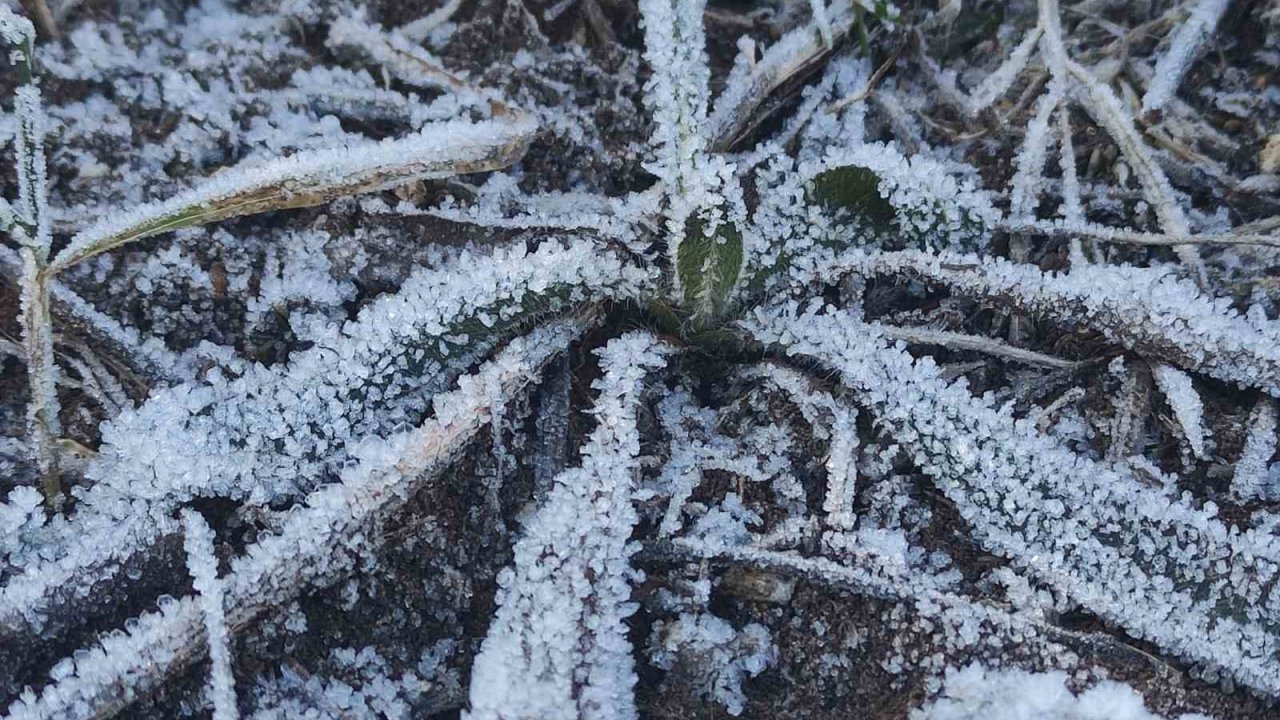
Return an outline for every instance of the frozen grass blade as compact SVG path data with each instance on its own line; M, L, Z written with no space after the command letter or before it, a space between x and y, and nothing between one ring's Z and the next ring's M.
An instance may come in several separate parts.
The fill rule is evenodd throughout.
M1194 0L1194 4L1187 19L1177 28L1164 55L1157 61L1152 77L1152 81L1142 99L1142 110L1144 114L1159 111L1175 94L1178 86L1194 60L1198 57L1231 0Z
M6 7L0 7L0 35L13 50L8 57L17 64L19 85L15 91L15 167L18 184L18 204L12 208L6 201L0 219L0 229L8 233L17 244L20 261L20 322L29 378L28 428L42 480L42 489L47 503L53 504L61 492L56 441L61 434L57 393L57 368L54 359L52 321L50 314L48 281L46 273L52 241L47 194L47 170L44 152L45 118L34 70L35 30L31 23Z
M50 264L45 273L52 275L82 260L139 239L182 228L261 212L314 206L339 197L374 192L414 180L439 178L501 169L521 159L537 127L526 119L477 122L453 121L431 124L409 137L318 151L301 152L293 156L229 169L168 200L140 207L104 220L78 233Z
M906 251L891 253L870 253L854 251L820 264L803 278L803 284L834 281L844 273L900 275L947 289L951 293L1002 305L1026 313L1043 315L1061 324L1093 329L1120 345L1153 360L1166 362L1244 387L1258 387L1274 397L1280 397L1280 325L1236 313L1228 300L1208 297L1166 269L1089 265L1062 274L1046 273L1033 266L967 254Z
M515 567L500 575L496 614L472 669L469 718L473 720L576 720L580 718L627 720L637 717L632 688L636 680L625 618L634 610L629 601L631 576L629 540L638 519L633 503L641 437L635 420L647 373L664 366L666 349L652 335L637 332L613 339L600 351L603 376L593 384L599 395L593 410L598 425L583 448L581 467L563 472L514 548Z
M238 716L224 603L225 588L218 574L218 561L214 551L214 533L200 513L185 508L181 514L184 531L184 544L187 556L187 567L193 579L193 586L199 596L211 666L210 694L213 700L213 720L237 720Z

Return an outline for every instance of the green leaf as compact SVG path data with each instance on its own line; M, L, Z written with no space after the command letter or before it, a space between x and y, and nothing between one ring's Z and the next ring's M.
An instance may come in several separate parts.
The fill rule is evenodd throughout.
M727 306L742 269L744 258L742 234L732 223L721 221L709 235L705 220L695 215L686 222L684 237L680 241L676 256L677 271L686 307L704 323L721 315Z
M889 222L895 220L895 209L889 201L879 194L880 177L867 168L855 166L833 168L813 177L811 189L812 198L829 210L846 209L879 222Z

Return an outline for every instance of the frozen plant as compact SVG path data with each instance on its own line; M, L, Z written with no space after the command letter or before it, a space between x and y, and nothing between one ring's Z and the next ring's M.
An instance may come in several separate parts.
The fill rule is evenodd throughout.
M420 642L395 622L439 623L467 668L445 710L493 720L640 718L653 702L716 702L733 715L769 715L767 690L805 677L804 663L875 668L932 697L917 718L993 713L1154 718L1130 689L1098 680L1136 656L1183 685L1202 680L1280 699L1280 535L1275 534L1275 399L1280 397L1280 328L1262 306L1240 313L1236 278L1279 242L1264 218L1243 229L1191 206L1196 188L1148 138L1127 74L1085 61L1093 38L1049 0L995 30L1009 55L958 77L931 60L922 34L956 7L929 18L872 0L793 3L743 17L698 0L639 0L638 27L620 33L599 0L538 9L448 2L396 29L342 2L294 2L264 15L205 0L174 24L157 10L128 23L83 23L48 53L53 106L41 103L31 24L0 6L0 28L18 70L15 111L2 124L17 157L0 270L17 291L21 340L2 359L25 374L25 436L4 446L33 454L37 471L7 482L0 510L0 705L8 718L92 718L145 711L207 657L214 717L414 716L439 662L361 642L338 646L296 616L283 625L329 653L313 677L253 636L263 618L311 603L353 612L392 596L413 600L377 619L379 635ZM1226 4L1199 1L1159 57L1144 109L1167 108ZM1148 367L1187 449L1176 477L1157 449L1171 434L1144 402L1110 425L1108 360L1139 393ZM431 564L430 578L374 594L351 579L376 574L391 547ZM827 632L829 622L872 618L888 656L853 658ZM1223 430L1221 397L1246 398L1253 411L1241 444ZM546 36L576 15L599 55ZM786 616L799 616L818 652L789 654ZM1007 184L971 161L997 146L1013 172ZM733 61L719 54L724 24L772 33L740 38ZM414 547L426 538L477 565L460 569ZM272 668L237 697L232 668ZM672 696L656 699L639 682L666 672ZM439 574L471 615L432 596ZM1057 616L1069 608L1099 620L1086 630ZM289 329L262 351L250 341L276 325ZM1104 132L1076 134L1080 107ZM915 58L885 43L916 34ZM852 594L884 613L846 612ZM1220 465L1234 465L1229 495L1219 489ZM1004 694L1044 703L993 707ZM180 351L151 332L184 334ZM82 185L100 207L71 202ZM1024 132L997 130L1000 111ZM626 79L644 60L645 83ZM486 578L483 562L510 566Z

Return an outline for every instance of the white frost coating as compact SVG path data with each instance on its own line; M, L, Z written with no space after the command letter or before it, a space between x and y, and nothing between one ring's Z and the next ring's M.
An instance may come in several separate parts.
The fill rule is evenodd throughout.
M763 342L776 344L792 355L811 357L836 370L844 383L905 446L914 449L915 461L954 502L983 545L1110 621L1174 654L1203 663L1228 676L1263 693L1280 694L1280 538L1223 524L1211 502L1200 509L1187 497L1177 499L1147 485L1122 464L1093 462L1038 433L1031 419L1014 420L1008 408L994 408L991 398L974 398L963 382L946 383L930 357L917 360L885 343L876 327L843 315L818 315L790 306L777 315L762 310L746 325Z
M184 546L187 557L187 568L193 579L193 588L198 594L198 599L203 618L209 657L211 662L210 693L213 703L213 720L235 720L240 716L237 709L229 643L229 632L226 624L223 583L218 576L218 561L214 551L214 538L212 530L200 514L185 508L181 514L184 531Z
M308 490L352 456L348 444L414 423L433 401L432 396L490 348L497 338L479 335L488 326L523 317L522 303L537 295L539 312L559 311L579 301L632 295L648 282L650 276L586 241L562 244L550 240L531 253L521 245L500 249L487 257L463 256L456 264L417 273L403 284L399 293L377 299L362 310L358 318L315 339L315 346L274 367L253 366L231 381L214 372L208 380L155 391L143 407L124 413L105 426L99 456L87 472L98 484L82 494L79 515L45 546L45 554L0 590L0 623L38 624L54 587L88 587L118 571L118 563L173 528L166 513L187 498L209 495L246 498L259 502L293 497ZM361 403L345 402L352 394L364 397ZM456 327L464 319L475 327Z
M970 115L976 115L982 110L990 106L1009 89L1021 71L1025 68L1030 57L1034 51L1042 33L1041 27L1036 25L1014 49L1006 60L974 89L966 99L966 107Z
M697 689L724 706L730 715L740 716L747 702L741 686L746 677L754 677L776 662L778 652L767 629L758 623L750 623L738 631L726 620L707 612L683 612L673 621L655 623L651 645L650 660L658 669L671 670L681 658L689 658Z
M827 475L827 489L822 503L828 526L836 531L849 531L854 529L856 517L853 509L857 478L855 461L859 443L856 425L857 409L841 403L828 393L817 388L803 375L791 369L772 363L765 363L753 369L747 376L765 379L787 394L811 428L813 435L819 439L829 440L828 456L825 463Z
M702 205L701 196L708 182L705 173L707 90L709 78L702 18L706 0L641 0L639 6L645 37L645 58L653 72L645 88L646 103L650 103L654 124L649 143L656 148L656 157L649 169L667 185L672 206L668 212L668 227L675 238L683 235L685 218Z
M1057 87L1053 87L1038 100L1034 116L1028 126L1025 138L1016 158L1016 170L1010 191L1010 219L1016 221L1034 220L1043 184L1043 172L1052 135L1049 128L1050 121L1061 100L1061 90Z
M1271 395L1280 398L1280 324L1236 312L1228 299L1206 297L1191 283L1180 279L1166 269L1092 265L1061 274L1045 273L1035 266L967 254L908 251L873 254L854 250L815 265L811 271L796 274L801 283L830 282L844 272L905 275L945 287L954 293L992 300L1030 313L1043 314L1065 325L1090 327L1129 349L1242 387L1259 387Z
M1180 370L1160 362L1154 367L1154 375L1156 382L1169 404L1195 457L1202 460L1205 456L1205 430L1203 422L1203 404L1190 376Z
M1150 84L1142 99L1142 113L1157 112L1172 98L1191 64L1200 53L1231 0L1196 0L1188 17L1177 29L1165 53L1156 63Z
M97 336L103 336L112 343L114 350L127 354L139 369L171 382L190 380L195 376L192 358L172 352L158 338L140 333L135 329L122 324L98 310L62 282L55 280L49 285L53 312L65 312L73 321L85 324L89 332ZM16 280L20 272L21 262L16 251L6 246L0 246L0 272Z
M1269 502L1280 500L1280 486L1269 472L1269 463L1276 450L1277 412L1276 402L1270 398L1261 398L1249 417L1247 434L1241 455L1235 466L1231 487L1232 494L1241 501L1258 500Z
M239 631L267 611L277 608L309 587L325 586L355 569L356 555L385 538L380 525L442 471L489 420L489 389L496 374L512 395L533 381L541 368L583 330L583 324L569 321L543 325L526 336L512 340L496 357L471 375L460 378L457 389L438 398L435 416L413 430L364 444L360 462L342 471L342 480L311 493L304 507L288 514L279 533L260 540L232 563L231 572L224 578L226 619L231 632ZM48 685L38 694L26 693L9 707L8 720L87 720L112 714L197 660L203 651L202 610L196 597L162 598L157 612L143 613L132 627L106 635L101 643L75 654L74 672Z
M636 680L625 618L636 609L629 601L632 576L628 542L637 520L633 499L640 441L635 415L647 373L664 365L666 349L652 335L636 332L613 339L600 351L602 375L592 386L599 392L593 411L598 425L583 448L581 467L562 472L550 494L527 525L514 550L514 567L499 575L498 609L472 669L469 718L477 720L575 720L582 718L621 720L637 717L632 688Z
M940 696L910 714L910 720L1077 720L1165 720L1146 709L1141 695L1128 685L1113 681L1103 681L1076 695L1067 687L1068 675L1064 670L1039 673L1018 670L987 669L978 663L961 669L949 668L945 676ZM1182 714L1177 720L1212 720L1205 715Z
M287 207L300 198L371 192L416 179L451 177L461 172L478 172L503 166L522 153L536 128L529 120L519 119L507 121L450 121L427 125L418 133L402 138L353 144L333 149L301 152L293 156L226 170L171 198L108 217L75 235L49 266L55 273L105 248L174 227L192 214L210 213L215 219L245 213L243 208L229 214L217 209L218 203L243 197L252 208L263 198L271 198L267 206Z

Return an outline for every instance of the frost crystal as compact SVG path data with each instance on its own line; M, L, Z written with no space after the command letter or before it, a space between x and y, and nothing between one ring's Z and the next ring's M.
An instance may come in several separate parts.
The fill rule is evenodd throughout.
M1068 674L1061 671L1038 673L1016 670L996 670L975 664L961 669L952 668L947 671L941 696L910 714L910 720L971 720L975 718L989 718L993 720L1165 720L1146 709L1141 695L1127 685L1112 681L1103 681L1077 694L1067 688ZM1173 720L1212 720L1205 715L1182 714Z

